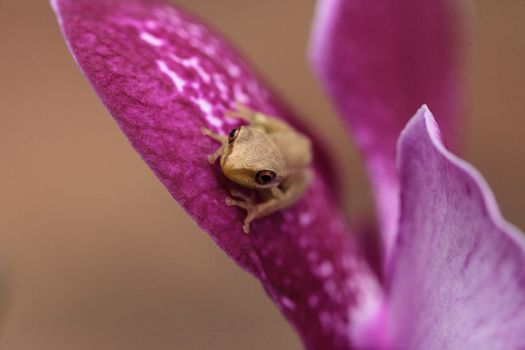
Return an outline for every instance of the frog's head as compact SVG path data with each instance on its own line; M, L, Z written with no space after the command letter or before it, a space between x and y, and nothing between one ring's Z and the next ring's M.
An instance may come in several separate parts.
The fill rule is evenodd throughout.
M279 185L282 180L286 175L286 167L282 151L278 149L268 134L261 130L248 126L242 126L231 131L228 138L228 144L224 146L220 161L221 168L225 176L232 181L242 186L253 189L257 189L270 188Z

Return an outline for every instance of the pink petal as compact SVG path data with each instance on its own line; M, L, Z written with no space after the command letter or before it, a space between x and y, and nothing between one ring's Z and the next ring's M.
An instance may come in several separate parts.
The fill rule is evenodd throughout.
M462 39L461 35L464 4L460 1L446 0L425 1L417 0L392 1L388 0L319 0L310 50L314 68L350 129L366 161L377 203L385 248L389 251L397 231L396 226L398 214L398 181L395 171L395 152L398 136L412 114L423 103L427 103L439 115L447 140L455 143L458 129L458 117L461 111L461 90L460 78Z
M224 205L230 185L218 168L207 163L207 156L219 145L201 133L201 127L209 127L226 134L237 125L237 121L226 118L224 114L237 101L269 114L289 117L289 113L264 86L245 62L221 37L190 15L162 1L134 0L55 0L53 4L68 43L78 63L96 91L132 144L173 196L229 256L260 279L267 292L298 330L308 348L348 349L353 338L368 330L364 327L378 312L381 295L376 280L357 253L327 189L327 180L319 171L305 197L292 208L253 222L250 236L242 232L243 210ZM316 154L317 163L323 158Z
M522 233L503 219L490 189L479 173L470 165L450 153L443 145L439 129L429 110L424 105L410 122L401 137L399 145L399 170L401 182L401 213L400 230L393 257L393 270L389 276L390 290L390 323L392 340L397 349L467 349L525 349L525 241Z

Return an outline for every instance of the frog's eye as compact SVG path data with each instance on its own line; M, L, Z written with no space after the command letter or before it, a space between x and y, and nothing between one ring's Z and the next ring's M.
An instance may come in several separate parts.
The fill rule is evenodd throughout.
M275 180L276 176L275 172L268 170L261 170L263 171L259 171L256 175L256 182L261 185L266 185L270 184Z
M228 143L230 144L236 139L238 135L240 130L239 128L236 128L230 131L228 138Z

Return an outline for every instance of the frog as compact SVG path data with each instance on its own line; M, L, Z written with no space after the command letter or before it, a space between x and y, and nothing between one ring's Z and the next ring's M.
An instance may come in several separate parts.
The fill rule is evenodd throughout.
M209 163L214 164L220 157L220 167L225 177L231 181L249 190L248 195L238 190L230 189L230 195L225 198L225 205L239 207L247 211L243 226L243 230L247 235L250 231L250 225L254 220L293 206L304 194L312 180L313 176L311 165L313 156L312 143L306 135L298 131L281 119L253 110L246 106L237 103L236 109L225 112L227 116L241 120L247 124L232 129L227 136L216 133L207 128L202 128L202 133L221 144L216 151L208 156ZM255 201L254 194L258 194L260 201Z

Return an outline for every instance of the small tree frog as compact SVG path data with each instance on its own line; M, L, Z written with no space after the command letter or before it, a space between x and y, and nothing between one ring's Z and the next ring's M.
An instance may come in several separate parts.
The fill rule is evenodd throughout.
M243 229L245 233L249 233L251 222L257 218L262 217L291 206L302 196L311 180L312 173L309 167L312 160L312 146L310 140L283 121L252 110L239 104L236 111L227 112L229 116L245 120L248 124L234 129L226 136L215 133L205 128L201 129L203 133L221 143L220 147L207 158L212 165L220 156L220 164L223 174L230 180L242 186L256 191L262 197L262 202L258 203L252 197L235 190L230 191L231 197L226 198L226 205L241 207L247 211Z

